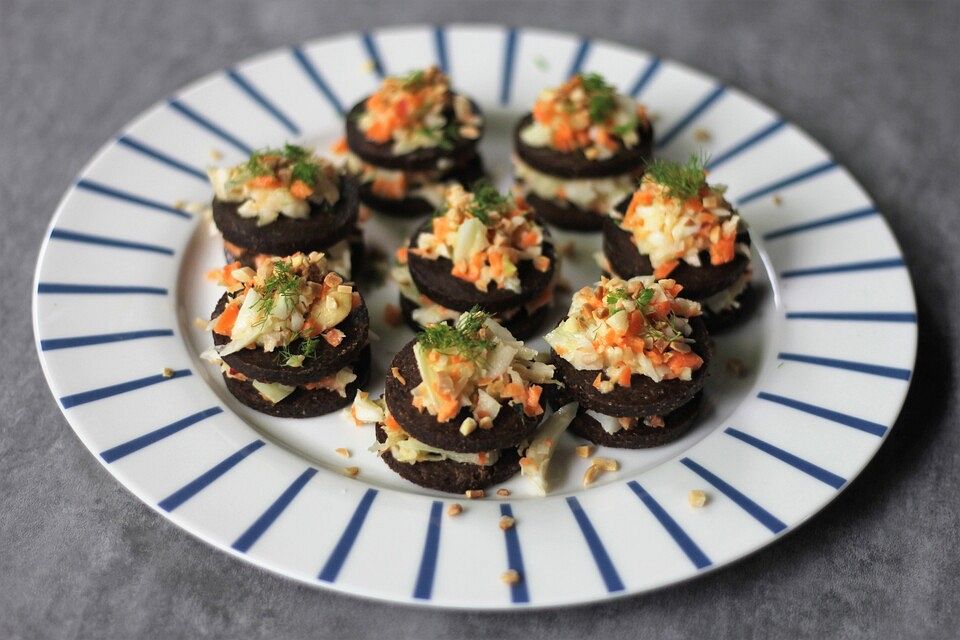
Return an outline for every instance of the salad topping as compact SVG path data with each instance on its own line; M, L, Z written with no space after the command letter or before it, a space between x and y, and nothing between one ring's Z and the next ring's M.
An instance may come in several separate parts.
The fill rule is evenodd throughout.
M443 209L433 217L430 232L419 233L416 247L408 251L426 259L449 258L453 264L450 274L473 284L478 290L486 292L491 282L497 288L520 292L521 286L517 266L521 260L531 260L538 271L547 272L551 264L550 258L542 254L544 234L542 227L535 222L532 211L521 198L514 199L502 195L488 183L481 181L469 192L459 185L452 185L446 191Z
M599 370L593 386L602 393L609 393L616 385L630 387L632 374L646 375L656 382L666 379L690 380L693 372L703 366L703 359L692 350L691 326L688 319L700 314L700 303L677 297L683 288L673 280L646 276L623 280L619 278L604 278L594 287L585 287L575 293L566 320L544 337L555 352L579 370Z
M707 185L703 159L692 156L685 165L658 159L649 166L620 223L621 227L630 232L639 251L648 256L657 278L665 278L676 268L681 260L692 266L701 267L700 251L709 251L710 265L721 265L733 261L738 250L749 256L749 249L742 245L738 247L736 241L740 218L724 198L725 187Z
M217 199L226 202L242 202L236 211L243 218L256 218L260 227L274 222L281 214L291 218L305 218L309 216L311 204L335 204L339 198L339 173L335 166L302 147L286 143L282 149L264 149L253 152L245 163L226 168L212 168L208 170L208 176Z
M544 199L565 201L573 204L584 210L605 214L610 208L633 192L637 179L637 175L630 173L607 177L595 178L561 179L537 170L515 156L513 162L516 177L528 191Z
M533 107L533 122L519 133L521 140L529 146L548 147L566 153L581 150L588 159L605 159L611 157L621 148L631 148L639 144L638 126L648 121L645 108L629 98L620 94L598 73L575 74L563 85L541 91Z

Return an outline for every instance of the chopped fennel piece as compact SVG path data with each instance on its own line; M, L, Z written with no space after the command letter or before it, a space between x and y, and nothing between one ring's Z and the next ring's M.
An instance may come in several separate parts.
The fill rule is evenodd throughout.
M251 385L267 400L274 404L278 403L284 399L294 391L296 387L275 383L266 383L254 380Z
M540 495L547 495L547 476L550 462L560 436L569 426L576 414L579 406L577 402L571 402L562 407L545 420L540 429L526 450L524 457L520 461L522 475L530 479L536 488Z

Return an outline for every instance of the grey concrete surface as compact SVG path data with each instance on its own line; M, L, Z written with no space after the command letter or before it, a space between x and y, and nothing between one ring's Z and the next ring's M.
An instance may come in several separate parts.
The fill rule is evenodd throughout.
M848 638L957 637L960 633L960 398L955 372L960 355L958 167L960 60L956 46L960 14L957 2L552 2L376 2L346 1L145 2L0 0L0 305L3 365L0 397L0 638L293 637L701 638L836 637ZM29 317L31 279L43 231L61 194L90 155L131 117L190 80L259 51L345 30L398 23L488 21L571 30L640 46L703 69L767 102L820 140L871 192L901 241L920 296L921 342L914 386L896 429L863 475L827 509L781 543L702 579L641 597L570 610L494 615L425 611L373 603L293 584L214 551L158 516L120 487L81 445L61 415L40 374Z

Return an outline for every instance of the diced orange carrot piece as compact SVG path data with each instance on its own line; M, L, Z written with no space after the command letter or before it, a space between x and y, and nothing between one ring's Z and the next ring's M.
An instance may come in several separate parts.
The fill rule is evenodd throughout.
M298 179L293 182L290 187L290 192L296 199L304 200L314 193L313 189L305 182Z
M272 175L264 175L262 176L258 176L251 178L247 183L250 188L270 189L279 187L281 183L278 178Z
M679 260L672 260L659 265L654 271L654 278L659 280L667 277L679 264Z
M229 337L231 334L240 310L240 304L231 304L226 307L219 317L213 329L217 334Z

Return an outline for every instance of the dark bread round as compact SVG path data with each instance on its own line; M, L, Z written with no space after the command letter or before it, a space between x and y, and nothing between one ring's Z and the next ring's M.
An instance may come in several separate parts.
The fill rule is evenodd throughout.
M580 149L572 152L561 152L547 146L541 147L530 146L521 141L520 132L533 121L532 113L527 113L515 126L513 134L514 149L518 157L533 169L552 176L569 179L609 177L641 170L652 157L653 128L648 122L640 122L636 130L640 140L635 147L629 148L622 147L610 158L589 160Z
M359 207L358 184L352 176L343 176L340 181L340 197L333 206L311 203L310 215L303 219L296 219L281 215L270 224L258 226L256 218L243 218L236 213L241 203L224 202L214 198L212 204L213 220L226 241L253 252L282 256L287 256L297 252L321 251L347 237L356 226Z
M349 149L363 161L381 168L406 171L432 171L437 169L440 160L451 160L455 166L460 166L477 153L477 146L482 138L485 121L481 120L479 125L480 135L477 139L469 139L456 136L450 148L443 149L439 147L421 148L399 155L394 154L391 142L379 143L368 140L356 123L365 110L366 96L352 107L346 118L346 138ZM451 97L451 104L446 106L443 112L449 123L455 121ZM476 103L471 101L474 112L482 117L482 113Z
M606 213L600 214L585 210L572 203L543 198L531 192L525 195L525 199L538 215L548 223L559 228L571 231L590 232L599 231L602 227Z
M472 283L452 275L453 262L447 258L428 259L409 253L408 264L411 276L418 289L430 298L445 307L458 311L467 311L477 304L486 312L495 313L518 307L536 298L552 281L557 262L554 248L545 231L542 253L550 259L550 265L546 272L540 272L533 265L533 260L522 260L517 266L521 292L497 288L492 281L485 293L478 290ZM409 246L415 248L419 234L429 229L432 223L428 220L412 235Z
M696 341L691 348L705 361L702 367L694 372L690 381L672 379L655 382L647 376L639 374L631 375L631 387L625 387L615 384L613 390L608 393L602 393L592 386L600 370L578 370L569 362L551 350L553 361L557 368L556 377L564 383L566 393L586 408L610 416L636 417L667 414L687 402L702 389L709 367L711 352L709 338L704 322L697 317L690 320L693 331L691 337Z
M441 423L427 411L422 412L413 406L411 392L422 380L413 351L414 340L406 344L392 361L391 368L396 366L404 380L403 384L389 373L386 378L385 397L388 410L407 433L428 445L449 451L471 453L515 447L528 438L540 422L540 416L532 418L525 415L521 407L507 402L501 404L501 408L490 429L477 428L467 436L461 435L459 428L463 420L471 416L472 412L466 406L451 420Z
M514 475L520 470L519 455L515 449L504 449L496 463L486 466L457 462L449 460L408 463L397 461L388 450L380 456L390 468L403 478L425 488L452 493L462 494L471 489L482 489L503 482ZM386 436L379 424L376 428L376 435L378 442L383 442Z
M735 299L739 302L740 307L723 310L719 313L712 312L704 304L703 309L703 318L711 335L724 332L739 324L744 318L751 314L757 303L758 293L752 285L748 285L746 289Z
M426 216L432 214L436 208L433 204L421 197L407 197L400 199L384 198L373 193L371 183L360 184L359 193L360 200L363 204L380 213L387 215L406 218L414 218ZM482 160L478 154L468 158L464 164L439 177L437 182L456 181L466 188L485 176L485 172Z
M349 248L351 256L351 264L357 264L363 259L366 249L363 238L362 231L358 225L350 231L346 237L349 244ZM235 253L228 248L224 246L224 257L227 263L240 262L241 266L256 269L256 257L260 254L243 247L237 247L241 252ZM318 250L325 253L329 251L329 246Z
M663 445L678 439L690 430L699 412L702 400L702 391L684 404L673 411L663 416L665 426L659 428L649 427L640 422L631 429L621 429L612 435L604 430L596 419L586 413L586 409L580 408L569 427L571 433L602 446L633 449L654 447Z
M367 385L370 375L371 361L370 348L366 347L352 364L357 379L346 387L346 397L341 397L337 392L323 389L309 390L299 386L287 397L275 404L264 399L249 381L242 381L223 375L226 385L231 394L245 405L267 415L289 418L307 418L328 414L348 406L353 400L358 389Z
M514 337L520 340L525 340L535 335L542 325L548 314L551 304L547 304L530 314L523 308L509 319L500 323L509 330ZM413 319L412 314L419 306L400 293L399 298L399 304L405 323L415 332L421 331L422 327Z
M710 264L709 252L704 251L699 254L703 267L694 267L682 260L668 277L675 280L684 287L682 296L694 300L700 300L732 286L750 264L750 258L738 252L731 262L715 266ZM603 222L603 251L613 270L617 275L625 279L652 274L654 270L648 257L640 253L633 241L632 234L624 229L612 218L606 217ZM737 242L749 243L749 232L743 231L737 235Z
M244 349L223 357L223 361L233 369L249 378L265 382L275 382L292 386L305 384L334 373L358 356L361 350L368 345L369 316L366 305L362 303L351 311L347 317L335 327L346 334L343 341L335 348L322 339L317 342L316 357L306 359L301 367L290 367L282 365L277 351L267 352L260 348ZM223 311L230 294L223 294L210 318L216 318ZM214 345L219 346L230 342L229 337L213 333ZM302 338L290 343L290 350L297 354Z

